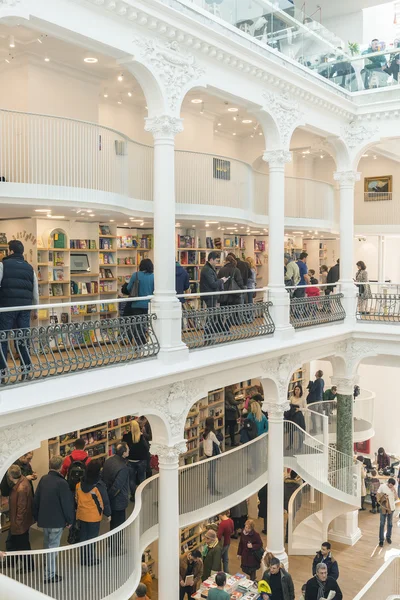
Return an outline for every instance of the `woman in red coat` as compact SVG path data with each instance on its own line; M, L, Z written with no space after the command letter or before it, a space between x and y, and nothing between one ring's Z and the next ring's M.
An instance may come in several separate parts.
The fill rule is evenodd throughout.
M260 566L260 560L255 556L254 552L262 548L262 541L260 535L254 529L255 525L253 520L247 520L244 528L241 534L238 550L238 557L241 557L241 570L248 575L253 582L256 578L256 573Z

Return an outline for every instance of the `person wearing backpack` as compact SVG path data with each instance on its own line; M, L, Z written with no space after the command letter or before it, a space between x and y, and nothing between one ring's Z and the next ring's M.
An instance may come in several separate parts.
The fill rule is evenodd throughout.
M80 526L80 542L82 542L98 537L100 529L100 525L103 515L111 520L111 509L106 486L100 478L101 464L99 460L93 460L88 464L83 481L77 483L75 493L75 498L77 509L76 514L76 518ZM100 559L96 558L95 546L92 544L81 547L81 564L87 566L92 566L98 564Z
M86 469L91 459L88 454L84 449L86 445L86 441L82 438L78 438L74 443L75 449L65 458L61 468L61 475L66 478L70 486L71 491L74 492L78 482L82 480L86 472Z

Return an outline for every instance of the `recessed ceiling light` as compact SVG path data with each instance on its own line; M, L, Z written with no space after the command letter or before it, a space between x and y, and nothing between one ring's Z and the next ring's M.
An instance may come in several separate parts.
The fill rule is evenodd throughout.
M228 112L238 112L239 109L234 107L230 107L229 109L228 107Z
M216 133L219 131L216 129L213 131Z
M202 99L195 98L197 99L193 99L192 98L191 103L196 104L200 104L202 103Z
M50 62L50 58L46 57L44 59L45 62Z
M252 135L249 137L254 138L254 134L250 134Z
M123 101L119 100L116 102L120 105L123 103L121 102Z
M236 136L236 132L233 132L233 135Z
M93 64L98 62L98 59L94 57L85 57L84 60L85 63Z
M124 224L125 226L129 224L127 223L126 221Z
M324 157L324 155L320 155L320 158L323 159Z
M367 154L363 154L362 157L366 158L366 157L370 156Z
M44 42L39 38L37 38L37 41L41 44Z
M376 160L377 158L376 154L375 156L374 154L373 159Z
M208 224L217 224L220 222L211 221L207 221Z
M241 226L240 229L244 229L244 226Z
M13 35L10 35L9 40L9 47L11 48L15 48L15 40Z
M264 134L261 132L259 132L259 136L262 136Z
M233 118L234 121L237 121L237 117L235 115Z
M192 227L195 228L197 226L193 224Z
M246 119L242 120L242 123L245 124L251 124L252 122L253 121L249 119Z
M51 212L51 209L35 209L35 212L42 213L47 213Z
M110 220L110 222L114 222L114 220Z
M10 61L6 58L5 57L5 62L9 64L10 64Z
M222 124L220 122L216 125L218 125L219 128Z
M204 226L207 228L210 226L207 224Z
M57 219L64 219L65 217L66 216L58 215L53 215L47 214L48 218Z
M130 92L128 92L128 97L132 97L132 93Z
M303 151L303 154L310 154L310 150L305 150L307 151Z
M123 74L121 73L122 74L118 75L117 80L120 82L122 82L124 78Z

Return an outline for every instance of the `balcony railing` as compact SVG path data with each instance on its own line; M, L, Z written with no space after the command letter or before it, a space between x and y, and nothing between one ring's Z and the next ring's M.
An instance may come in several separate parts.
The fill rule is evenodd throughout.
M376 283L369 283L362 292L358 295L356 314L357 320L365 322L385 322L396 323L400 322L400 284Z
M355 597L353 600L378 600L378 598L384 600L400 600L400 556L391 556L381 567L367 583L359 593Z
M182 340L190 349L199 348L230 342L274 334L275 326L269 311L271 302L257 302L253 304L242 304L196 309L188 309L184 304L182 322Z
M323 289L327 286L299 286L296 288L287 288L290 290L296 289L300 291L302 289L306 290L312 288L321 288L321 295L317 296L303 297L291 297L290 302L290 321L293 327L297 329L342 321L346 318L346 314L341 302L344 294L338 293L332 293L328 295L324 295Z
M152 325L157 316L151 314L134 316L37 327L31 327L0 331L0 376L2 385L11 385L25 381L35 380L107 366L128 363L157 356L159 349L159 343ZM59 307L60 303L55 305L46 305L46 308ZM72 306L75 303L64 303L60 306Z
M152 213L154 147L137 143L118 131L96 124L63 118L0 109L0 196L7 197L50 199L95 202L118 205L128 209L134 208L131 199L142 203L139 209ZM266 216L268 212L268 174L256 172L250 164L233 158L204 153L176 150L175 158L176 201L183 213L192 211L189 205L200 205L234 209ZM309 179L287 177L286 182L286 217L325 221L328 226L333 219L334 190L331 184Z

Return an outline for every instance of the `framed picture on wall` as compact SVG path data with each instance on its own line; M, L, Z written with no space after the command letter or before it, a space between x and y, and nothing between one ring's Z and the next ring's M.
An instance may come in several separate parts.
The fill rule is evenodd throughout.
M213 177L217 179L229 181L231 178L231 165L230 161L213 157Z
M387 201L392 199L392 175L385 176L369 177L364 178L364 201Z

